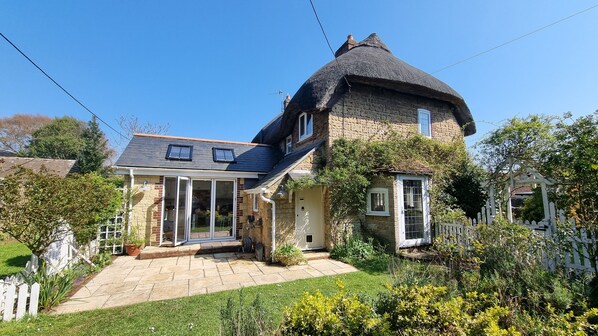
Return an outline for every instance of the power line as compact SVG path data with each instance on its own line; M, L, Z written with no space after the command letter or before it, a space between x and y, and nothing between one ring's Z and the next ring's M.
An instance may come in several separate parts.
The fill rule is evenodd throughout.
M13 47L32 64L65 93L72 99L95 117L101 122L116 133L121 137L127 139L129 139L97 115L97 114L92 111L62 86L48 74L29 57L22 51L0 31L0 35Z
M335 60L338 66L344 74L343 77L345 81L349 88L350 90L351 86L346 77L347 73L345 69L341 65L338 61L338 60L332 47L322 24L319 17L313 2L312 0L309 0L313 11L317 21L319 25L327 44L329 49L334 57Z
M493 51L507 45L515 42L536 33L555 25L567 20L598 7L598 4L597 4L590 7L575 13L546 25L527 33L503 43L491 48L481 52L439 69L430 73L435 74L457 65L461 64L475 58Z

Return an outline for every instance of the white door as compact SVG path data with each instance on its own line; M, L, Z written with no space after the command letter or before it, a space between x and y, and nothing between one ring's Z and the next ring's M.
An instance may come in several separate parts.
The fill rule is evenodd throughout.
M301 250L319 249L324 248L324 220L323 213L322 190L320 186L297 191L295 200L296 208L296 239L297 245Z
M400 232L400 240L399 247L405 247L418 246L424 244L429 244L431 241L431 231L429 211L429 204L428 181L427 177L409 176L397 176L397 192L399 208L398 216Z

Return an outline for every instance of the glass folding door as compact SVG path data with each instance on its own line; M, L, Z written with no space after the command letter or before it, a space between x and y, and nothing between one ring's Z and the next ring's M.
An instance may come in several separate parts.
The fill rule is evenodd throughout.
M188 179L183 177L164 177L163 215L161 235L161 245L179 245L187 240L188 215L187 214L187 186L189 183Z

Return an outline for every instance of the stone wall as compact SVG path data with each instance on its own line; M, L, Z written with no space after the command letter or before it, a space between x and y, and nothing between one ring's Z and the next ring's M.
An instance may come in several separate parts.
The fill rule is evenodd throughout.
M395 192L395 183L394 176L387 176L385 177L379 177L373 180L370 188L384 188L388 190L389 212L389 216L378 216L366 215L364 226L367 232L373 235L387 245L393 247L397 246L398 238L398 234L399 226L397 214L399 210L398 198Z
M455 139L463 140L462 131L452 112L453 107L449 103L402 93L386 89L354 84L350 93L346 93L334 106L329 114L328 121L329 145L336 139L343 137L350 139L379 140L386 138L389 127L402 135L414 135L418 133L418 109L422 108L431 112L431 124L432 138L442 141L451 141Z
M162 213L163 177L159 176L139 176L135 175L134 180L132 202L131 222L132 226L137 228L139 233L146 240L146 245L153 246L159 244L159 238ZM130 177L125 175L125 188L130 188ZM144 181L148 182L146 186L150 190L142 191Z

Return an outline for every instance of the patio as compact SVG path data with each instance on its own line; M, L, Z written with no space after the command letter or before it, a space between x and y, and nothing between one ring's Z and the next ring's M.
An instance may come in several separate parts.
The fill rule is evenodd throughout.
M300 279L347 273L357 271L353 266L335 260L327 259L310 260L308 264L286 267L256 261L251 254L234 253L230 252L204 255L171 257L167 258L142 260L127 256L120 256L109 266L104 269L79 290L67 301L56 308L53 313L58 314L128 305L149 301L163 300L235 289L243 287L278 283Z

